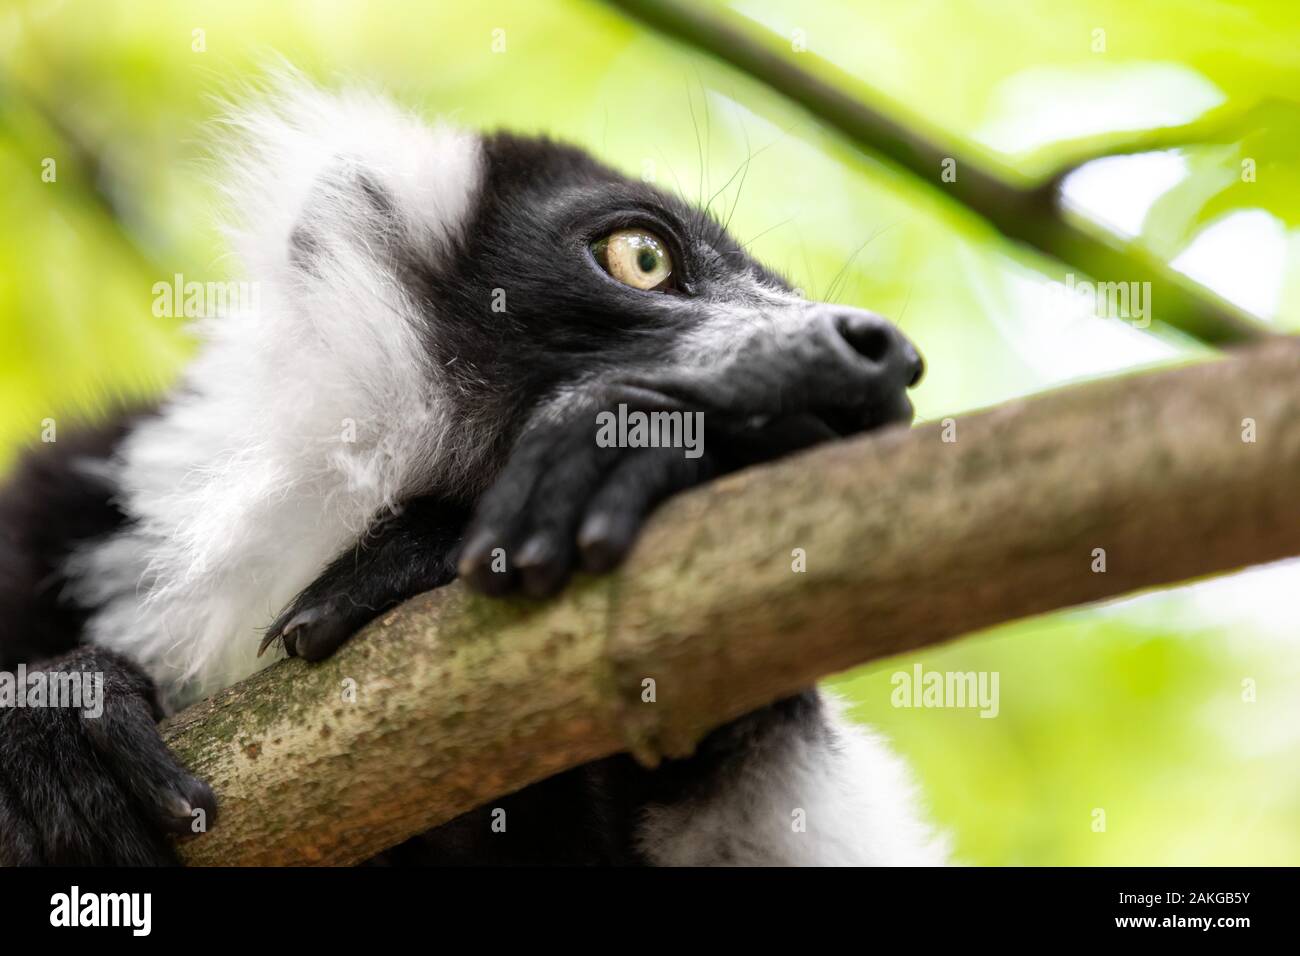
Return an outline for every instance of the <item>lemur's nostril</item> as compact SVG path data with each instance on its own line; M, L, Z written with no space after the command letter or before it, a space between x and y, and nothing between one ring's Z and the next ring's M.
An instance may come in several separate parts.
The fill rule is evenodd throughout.
M860 354L874 362L882 362L888 357L894 346L894 337L881 321L869 315L852 313L840 314L836 323L843 338Z
M923 357L912 348L913 358L913 373L908 383L908 388L915 387L922 379L925 372L925 365Z

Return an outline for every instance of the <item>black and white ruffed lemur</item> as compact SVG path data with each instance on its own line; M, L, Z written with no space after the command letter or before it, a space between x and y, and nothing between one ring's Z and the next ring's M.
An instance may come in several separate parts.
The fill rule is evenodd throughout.
M175 761L156 731L159 716L246 676L277 655L258 656L262 643L312 661L327 657L366 622L406 598L460 578L480 592L551 595L577 567L599 573L621 560L649 511L666 496L731 470L827 440L912 418L907 392L923 372L917 349L883 318L857 308L808 302L752 257L706 212L550 139L424 123L371 92L328 93L290 77L228 119L230 237L260 301L199 322L200 349L178 386L158 403L32 449L0 490L0 667L104 674L104 715L57 708L0 708L0 863L174 863L170 831L186 830L197 807L219 828L214 792ZM714 731L690 757L645 770L626 754L585 765L493 802L508 811L508 833L493 833L489 806L470 812L383 855L390 863L923 864L944 862L944 846L921 821L905 769L877 737L841 718L832 702L811 689ZM704 412L704 455L692 459L679 448L608 448L595 441L597 412L616 409ZM791 826L794 807L806 810L806 831ZM498 547L508 570L492 570Z

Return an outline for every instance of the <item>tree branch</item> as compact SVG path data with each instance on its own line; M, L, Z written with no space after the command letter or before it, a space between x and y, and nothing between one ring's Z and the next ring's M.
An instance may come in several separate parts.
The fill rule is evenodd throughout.
M799 53L800 66L782 51L783 39L724 10L692 4L687 0L605 0L609 4L661 32L722 60L795 102L861 148L934 187L936 191L983 218L1005 236L1075 267L1099 280L1151 282L1151 300L1158 304L1159 319L1207 343L1223 345L1261 339L1272 333L1266 326L1238 307L1181 274L1138 245L1063 212L1058 177L1037 185L1016 185L1011 169L997 170L993 157L973 158L959 146L874 109L847 92L863 84L809 51ZM945 160L955 160L956 181L941 181Z
M284 661L169 720L164 733L181 758L216 787L224 810L214 829L182 847L188 862L214 864L352 863L523 785L613 752L630 749L646 762L687 753L707 730L840 670L1023 616L1300 553L1300 340L1277 340L1230 359L1072 387L944 422L842 442L724 479L672 500L655 516L627 565L614 575L578 582L553 603L493 601L472 596L456 585L418 597L375 622L324 664ZM657 703L641 702L643 679L656 680ZM1106 573L1092 572L1096 548L1106 549ZM806 573L791 570L796 547L806 553ZM1243 441L1243 419L1253 420L1257 442ZM344 698L347 681L355 681L355 702Z

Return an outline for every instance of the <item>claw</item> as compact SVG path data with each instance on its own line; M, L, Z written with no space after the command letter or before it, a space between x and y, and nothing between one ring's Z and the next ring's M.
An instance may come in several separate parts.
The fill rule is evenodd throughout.
M603 573L612 569L622 558L628 549L627 532L609 514L599 513L588 517L581 526L577 538L577 542L584 569L590 573Z
M532 597L546 597L556 592L567 578L569 567L565 548L550 535L544 532L536 534L528 540L520 550L515 562L522 575L524 590Z
M285 649L292 656L294 650L290 647L288 639L297 628L313 623L321 618L324 612L319 607L309 607L296 612L282 626L278 621L268 631L259 646L257 656L260 657L269 646L278 638L283 638L285 642Z
M498 543L499 536L490 530L486 530L474 536L463 549L458 564L458 574L469 586L483 594L498 596L508 592L514 579L513 560L508 561L505 570L499 571L492 567L495 549L502 546Z
M463 547L458 562L458 571L463 577L471 574L489 558L496 536L489 532L484 531L472 538Z

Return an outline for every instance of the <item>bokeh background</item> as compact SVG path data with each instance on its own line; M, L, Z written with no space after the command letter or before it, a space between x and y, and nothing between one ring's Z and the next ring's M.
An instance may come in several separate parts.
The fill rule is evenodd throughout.
M636 24L596 0L526 0L465 3L61 0L6 1L0 5L0 471L50 416L92 415L119 397L164 389L193 348L180 320L154 318L152 285L177 273L204 282L238 275L213 226L213 172L223 148L208 126L221 97L236 96L279 56L327 84L353 79L382 86L412 108L472 125L550 132L584 145L617 167L693 197L711 197L744 242L814 298L826 294L891 315L923 348L931 371L916 398L922 418L940 417L1079 379L1204 357L1208 347L1156 322L1147 330L1059 307L1063 267L1011 244L935 188L865 156L767 87ZM835 679L857 716L883 729L914 765L932 816L950 833L959 859L974 864L1300 864L1300 565L1286 563L1016 624ZM1036 176L1134 131L1236 116L1238 133L1199 145L1092 163L1065 184L1077 213L1139 243L1274 327L1300 332L1300 11L1292 1L956 0L867 3L851 0L734 0L729 11L781 37L794 37L842 73L853 94L1018 175ZM968 710L893 709L889 675L918 661L928 670L998 671L1002 700L995 720ZM1257 158L1257 181L1241 181L1241 158ZM57 180L42 181L45 159L56 159ZM1106 831L1094 831L1094 809L1105 810Z

